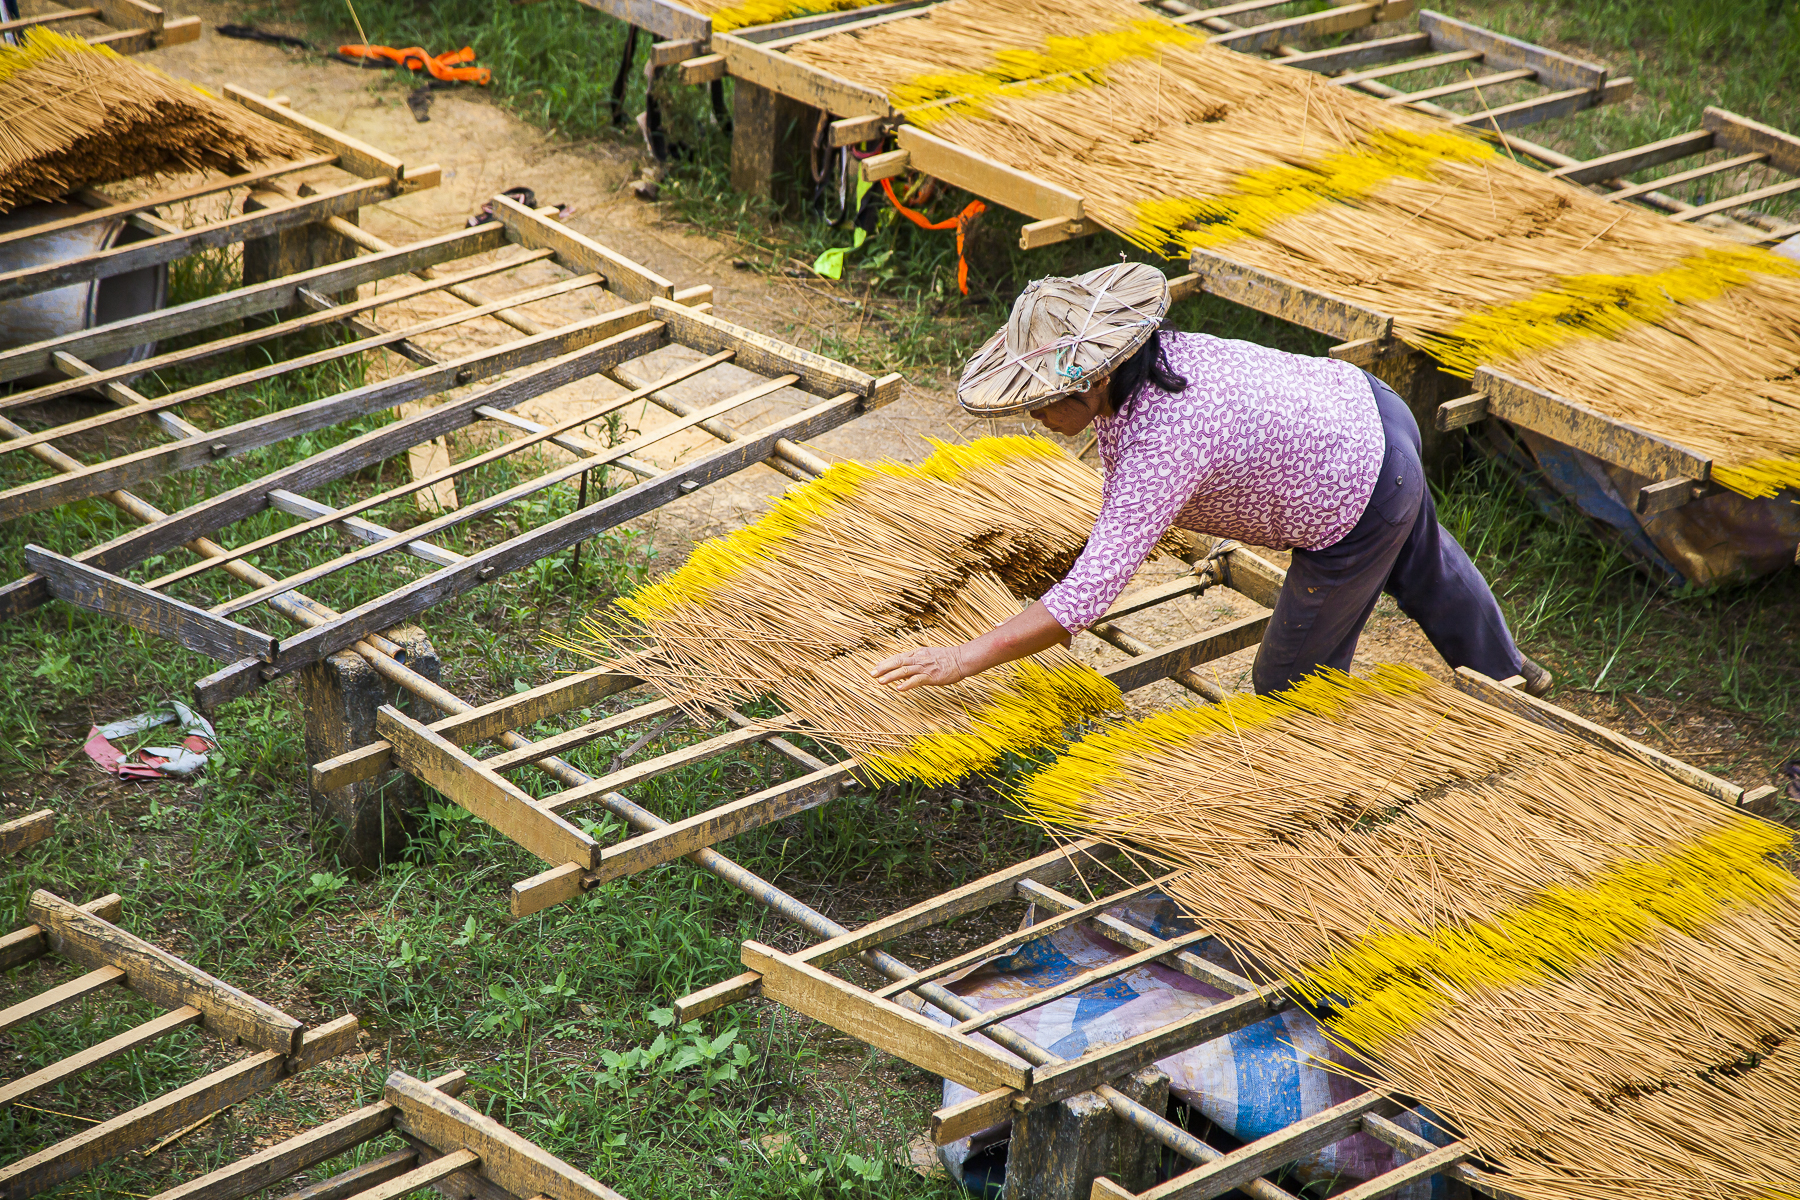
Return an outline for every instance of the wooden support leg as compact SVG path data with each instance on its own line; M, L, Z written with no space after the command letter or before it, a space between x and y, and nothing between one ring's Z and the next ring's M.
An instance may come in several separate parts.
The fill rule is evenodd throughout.
M1004 1200L1086 1200L1096 1178L1105 1175L1136 1193L1155 1184L1161 1145L1117 1116L1107 1101L1091 1091L1034 1110L1015 1120L1008 1152ZM1128 1097L1159 1115L1167 1110L1169 1078L1152 1065L1115 1085Z
M356 249L351 240L322 222L286 229L261 238L247 239L243 244L242 282L247 286L355 258ZM255 189L244 201L244 211L248 213L292 203L292 198L273 191ZM355 300L354 289L336 294L335 303L348 303ZM307 310L297 302L285 315L303 315ZM356 225L359 213L351 213L341 219ZM300 195L308 194L303 185Z
M806 192L799 179L810 172L811 135L817 121L817 110L740 78L733 81L733 127L731 182L735 190L771 200L786 207L800 202Z
M319 762L379 740L375 717L382 704L400 705L419 721L430 722L444 715L403 690L385 682L362 655L345 650L299 671L305 723L304 743L308 762ZM410 775L391 769L377 777L326 791L310 790L314 812L334 825L341 840L335 850L340 861L352 870L371 871L400 854L411 828L416 825L419 792ZM439 658L423 631L410 625L389 630L386 636L404 650L407 669L436 683L439 677Z

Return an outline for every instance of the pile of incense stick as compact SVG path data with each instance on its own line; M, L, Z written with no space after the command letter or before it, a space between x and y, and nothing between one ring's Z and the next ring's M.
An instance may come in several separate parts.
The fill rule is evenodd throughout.
M789 57L881 91L914 122L960 146L1078 193L1097 220L1148 250L1180 258L1201 247L1394 317L1396 334L1465 376L1485 364L1711 458L1716 481L1749 497L1800 486L1800 264L1550 179L1449 123L1330 83L1319 76L1224 49L1128 0L947 0L913 17L794 45Z
M788 491L762 521L696 547L684 566L586 622L584 635L563 645L645 679L692 712L772 695L822 737L850 750L870 772L885 779L946 783L991 765L1004 755L1061 746L1067 727L1122 706L1118 689L1059 647L946 687L895 692L874 682L868 669L893 653L921 646L951 646L986 633L1063 576L1084 546L1102 501L1099 476L1045 439L985 438L963 446L939 443L922 464L840 462L818 480Z
M1800 898L1790 866L1793 832L1731 809L1643 764L1480 703L1411 669L1383 668L1363 678L1321 673L1285 697L1239 697L1216 709L1166 714L1092 735L1024 785L1018 797L1034 817L1065 833L1099 837L1182 873L1169 889L1186 914L1329 1010L1329 1033L1375 1070L1370 1082L1426 1103L1502 1174L1501 1186L1529 1200L1618 1200L1687 1195L1749 1200L1800 1193Z
M44 29L31 29L20 47L0 46L0 214L35 201L53 202L81 188L152 174L214 167L242 171L253 162L312 154L318 148L300 134L102 47Z

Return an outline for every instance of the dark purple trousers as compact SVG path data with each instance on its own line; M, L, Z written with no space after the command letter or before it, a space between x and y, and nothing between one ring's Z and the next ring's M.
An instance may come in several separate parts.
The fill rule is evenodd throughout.
M1322 667L1347 669L1377 598L1384 591L1394 596L1402 611L1414 619L1450 667L1469 666L1498 680L1520 672L1521 658L1490 588L1452 535L1439 524L1421 464L1419 429L1407 405L1384 382L1369 377L1387 443L1379 478L1359 523L1337 543L1319 550L1296 549L1252 671L1257 694L1283 689Z

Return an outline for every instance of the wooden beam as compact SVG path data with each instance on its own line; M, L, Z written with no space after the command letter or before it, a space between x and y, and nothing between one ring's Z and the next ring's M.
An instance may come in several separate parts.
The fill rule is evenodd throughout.
M45 809L35 811L0 825L0 858L10 857L50 836L54 829L55 815L53 810Z
M705 84L725 79L728 73L728 64L725 55L713 53L683 61L679 67L680 82L692 86Z
M476 759L391 705L383 705L377 715L377 730L391 745L398 765L551 865L572 862L593 866L600 849L591 837L544 807L504 778L483 769Z
M828 144L833 148L856 145L885 136L892 125L892 120L872 115L835 120L828 126Z
M1713 106L1708 106L1702 114L1702 130L1713 134L1718 145L1736 153L1756 152L1767 155L1771 165L1790 175L1800 175L1800 137Z
M1427 34L1416 32L1359 42L1286 56L1279 60L1279 64L1328 74L1407 58L1431 50L1431 41Z
M1409 16L1416 10L1416 0L1370 0L1370 2L1344 5L1309 14L1285 18L1214 35L1208 41L1244 53L1272 48L1286 39L1313 37L1342 32Z
M1516 102L1453 118L1450 123L1480 132L1497 132L1518 128L1594 107L1621 102L1631 97L1635 91L1635 80L1627 77L1608 81L1599 91L1572 89L1540 95Z
M1375 1200L1411 1183L1441 1173L1471 1157L1473 1151L1465 1142L1457 1142L1449 1146L1437 1149L1401 1164L1369 1181L1338 1194L1335 1200Z
M706 40L691 38L659 41L651 45L650 64L653 68L660 69L680 63L701 55L705 50Z
M1098 230L1098 225L1090 221L1060 217L1030 222L1022 226L1019 244L1021 249L1028 250L1059 243L1088 235Z
M593 800L605 794L744 746L764 741L794 727L798 719L789 715L777 719L772 726L761 722L714 736L596 777L580 785L543 799L543 805L554 812Z
M1745 206L1800 190L1800 178L1793 178L1741 193L1708 203L1690 207L1671 215L1670 219L1679 222L1687 222Z
M1600 197L1604 203L1618 203L1670 187L1706 178L1766 161L1767 156L1760 153L1749 153L1734 156L1664 176L1648 182L1628 186ZM1673 218L1677 220L1686 219L1684 214Z
M1457 689L1504 710L1643 763L1679 782L1724 803L1736 806L1742 797L1743 789L1734 784L1515 688L1507 688L1490 678L1467 667L1457 667L1454 682Z
M1346 87L1372 80L1385 79L1424 70L1466 62L1481 61L1482 55L1480 51L1464 50L1430 55L1416 59L1386 64L1364 70L1334 76L1328 81L1331 86ZM1283 64L1292 60L1282 59Z
M1462 80L1385 98L1384 103L1391 105L1417 103L1510 83L1532 79L1536 73L1528 68L1519 68L1476 77L1472 76Z
M1643 169L1705 152L1713 148L1715 136L1709 129L1681 134L1593 159L1555 168L1547 173L1549 177L1562 179L1575 184L1590 184L1623 177Z
M545 217L502 194L492 198L494 217L507 228L510 239L530 249L545 248L554 251L558 263L575 274L594 273L604 277L608 289L632 302L646 301L653 297L673 299L674 285L655 272L558 222Z
M858 31L898 20L925 15L935 4L937 0L906 0L906 3L872 4L836 12L814 14L730 31L735 35L771 50L783 49L806 41Z
M1255 310L1342 340L1391 337L1393 322L1389 316L1204 249L1194 249L1190 255L1190 269L1200 277L1203 290Z
M274 637L150 589L29 543L24 550L28 567L45 578L53 595L77 607L110 616L151 634L167 638L196 651L227 662L247 657L273 663L277 642Z
M365 1106L155 1196L153 1200L236 1200L277 1183L295 1173L326 1161L387 1131L394 1123L394 1106L384 1099ZM466 1072L455 1071L430 1081L428 1085L454 1097L467 1086Z
M638 705L623 712L605 716L512 750L481 760L484 767L491 771L502 772L566 752L622 729L679 711L679 706L669 700L657 700ZM551 806L556 807L554 801L560 799L561 795L551 798Z
M1595 90L1605 86L1608 75L1606 67L1569 56L1425 9L1418 14L1419 29L1430 38L1434 49L1474 50L1481 52L1483 64L1490 68L1522 68L1534 71L1545 88Z
M1639 428L1499 372L1492 367L1480 367L1475 373L1474 384L1488 399L1487 415L1505 420L1656 480L1681 476L1703 481L1710 479L1711 460Z
M1003 1087L979 1094L957 1104L946 1106L932 1112L929 1124L929 1134L933 1143L941 1147L1014 1118L1013 1103L1020 1093L1012 1089Z
M583 4L668 40L694 40L705 42L711 37L711 18L672 0L580 0Z
M303 1025L297 1019L41 888L33 893L27 905L32 920L44 928L52 952L90 968L112 967L125 972L127 985L132 991L166 1010L190 1005L202 1011L204 1028L225 1039L235 1038L245 1045L286 1056L299 1050Z
M898 146L910 154L910 167L1037 220L1062 219L1081 223L1085 217L1082 197L1009 165L1000 163L911 125L901 125L894 134Z
M1701 498L1712 490L1714 485L1703 484L1691 478L1677 477L1646 485L1639 490L1632 508L1639 516L1651 516L1678 508Z
M861 161L859 169L864 180L871 183L898 177L910 169L911 153L904 148L873 155Z
M1130 691L1187 670L1199 663L1210 661L1259 644L1268 625L1271 614L1265 614L1244 618L1201 633L1103 672L1104 677L1117 685L1123 691Z
M474 1150L460 1149L451 1151L380 1184L357 1193L354 1200L400 1200L416 1191L433 1185L459 1171L478 1166L481 1158Z
M184 1006L152 1019L0 1087L0 1109L44 1089L64 1082L87 1070L129 1051L142 1047L175 1030L200 1021L201 1011L190 1006ZM0 1029L5 1027L4 1014L0 1014Z
M441 1151L468 1149L480 1157L479 1174L517 1197L550 1197L554 1200L624 1200L616 1192L495 1121L455 1099L397 1070L385 1081L384 1098L396 1108L396 1127Z
M361 1032L360 1019L354 1014L347 1014L323 1024L302 1030L299 1048L288 1058L286 1069L289 1074L295 1074L350 1052L355 1048Z
M876 1000L866 992L794 957L786 956L753 940L742 945L742 962L762 976L762 994L820 1022L932 1072L982 1092L1003 1086L1023 1091L1032 1085L1034 1070L984 1043L953 1035L936 1022L891 1002Z
M109 966L101 966L62 984L38 993L0 1010L0 1032L4 1032L113 986L123 984L126 975L123 970Z
M29 924L0 937L0 970L5 970L48 952L49 944L42 926L35 924ZM83 911L107 921L116 921L122 912L122 899L117 893L111 893L80 906Z
M365 178L390 177L397 181L402 191L413 191L438 186L442 175L435 164L410 169L398 158L297 112L287 105L279 105L266 98L229 83L223 88L225 97L278 124L300 131L337 155L338 165L348 172Z
M1488 417L1488 397L1483 394L1473 394L1441 403L1435 411L1434 426L1439 432L1446 432L1478 423Z
M825 398L849 391L876 401L876 377L829 358L668 300L653 299L649 303L652 317L667 324L671 338L687 347L706 354L727 350L735 351L734 366L769 377L791 374L800 377L797 387Z
M352 212L395 194L390 179L385 177L346 185L279 207L272 207L150 239L117 245L71 259L0 272L0 301L121 274L174 261L206 249L219 248Z
M716 33L711 40L713 50L724 55L729 74L829 113L845 117L894 115L886 96L876 90L859 85L739 37Z
M264 1050L111 1119L92 1126L37 1153L0 1168L0 1195L28 1196L68 1180L112 1158L273 1087L283 1075L283 1055Z

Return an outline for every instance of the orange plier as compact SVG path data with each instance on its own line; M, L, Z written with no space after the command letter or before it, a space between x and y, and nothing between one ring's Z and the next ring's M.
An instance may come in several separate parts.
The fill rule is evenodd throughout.
M457 65L473 62L476 56L472 48L466 46L459 51L432 56L419 47L400 49L385 46L357 45L340 45L337 53L348 61L383 59L415 72L423 70L436 79L449 82L468 82L480 85L489 84L491 73L487 67L468 67Z

